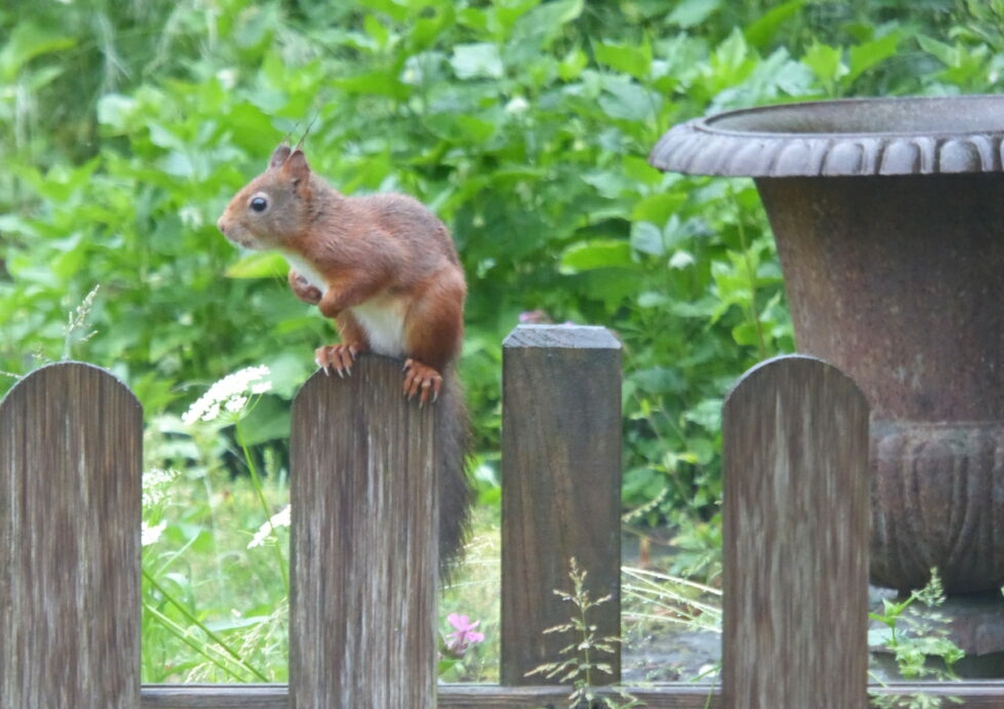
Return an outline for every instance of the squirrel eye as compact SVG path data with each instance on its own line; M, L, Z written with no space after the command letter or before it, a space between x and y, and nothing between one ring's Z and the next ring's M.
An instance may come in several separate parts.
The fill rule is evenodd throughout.
M250 203L250 208L254 211L259 213L265 211L268 205L268 202L266 198L262 196L256 196L251 199Z

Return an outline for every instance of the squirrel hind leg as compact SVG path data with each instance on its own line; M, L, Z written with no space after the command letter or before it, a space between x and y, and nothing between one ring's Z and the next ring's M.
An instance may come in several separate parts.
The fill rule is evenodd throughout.
M405 378L403 388L405 396L410 400L418 395L420 406L430 401L434 403L438 399L442 386L443 378L440 372L428 365L413 358L408 358L404 364Z
M466 288L462 274L457 269L451 269L428 278L417 290L405 318L404 333L405 357L409 359L404 368L410 374L406 377L405 390L410 398L420 391L411 384L433 388L438 395L442 382L442 374L461 352L463 334L463 310Z

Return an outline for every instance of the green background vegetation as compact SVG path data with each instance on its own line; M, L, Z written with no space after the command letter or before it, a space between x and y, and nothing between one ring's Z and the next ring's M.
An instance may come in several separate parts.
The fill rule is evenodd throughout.
M175 418L214 380L245 365L267 364L276 387L254 410L243 431L273 483L281 487L289 400L313 368L311 350L333 336L322 317L287 293L281 258L242 255L219 235L214 222L233 193L264 166L277 142L311 127L305 143L313 168L347 194L398 189L424 200L451 226L469 281L468 334L461 368L476 420L483 501L496 497L501 341L525 313L539 311L552 321L605 325L624 342L625 509L634 525L669 524L681 529L679 568L700 566L715 556L721 399L737 376L759 360L794 348L773 241L751 181L666 176L646 165L647 153L668 126L703 113L777 102L847 96L997 92L1004 68L1004 1L868 0L859 3L755 0L496 0L256 0L16 0L0 10L0 370L17 376L48 360L69 356L108 367L137 391L151 426L150 465L186 465L193 480L192 455L206 452L237 470L223 443L191 450L178 442ZM180 546L201 544L199 513L190 510L166 533ZM100 286L85 328L67 329L67 317L95 286ZM0 393L16 380L5 375Z

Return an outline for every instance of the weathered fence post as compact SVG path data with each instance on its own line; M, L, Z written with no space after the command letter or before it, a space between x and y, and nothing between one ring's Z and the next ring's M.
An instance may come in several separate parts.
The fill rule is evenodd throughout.
M401 363L384 357L362 356L357 360L351 376L344 379L318 372L304 385L293 403L291 439L291 496L292 512L290 628L290 708L317 709L332 707L365 707L369 709L434 709L436 702L436 623L438 568L438 501L433 430L436 405L419 406L403 397Z
M832 366L811 357L792 356L774 359L750 370L739 382L724 404L724 535L723 704L726 709L858 709L867 706L867 605L869 522L868 403L852 381Z
M15 385L0 404L0 705L7 707L44 707L48 709L137 709L140 701L140 551L142 444L142 410L137 400L125 386L97 367L76 363L61 363L40 368Z
M506 338L503 353L501 655L500 678L504 685L544 684L541 676L526 677L527 672L560 658L558 651L571 642L566 634L542 634L550 627L569 622L574 609L553 594L554 589L570 590L569 559L575 556L580 568L588 573L587 587L594 600L609 593L611 601L596 608L592 621L599 636L620 636L621 346L605 328L577 326L519 326ZM621 659L617 656L592 658L610 663L612 674L594 673L597 684L619 680Z

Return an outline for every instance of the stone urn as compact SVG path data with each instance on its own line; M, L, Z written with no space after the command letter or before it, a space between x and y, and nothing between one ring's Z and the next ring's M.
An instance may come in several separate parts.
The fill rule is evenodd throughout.
M878 585L904 590L922 586L936 566L950 595L999 589L1004 579L1004 167L1004 96L840 100L770 106L719 114L672 127L654 148L649 160L656 168L692 174L753 177L774 231L799 351L833 363L855 380L871 404L871 464L873 476L871 578Z

